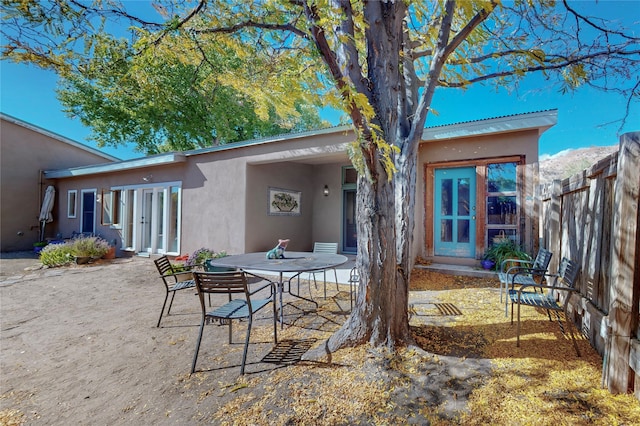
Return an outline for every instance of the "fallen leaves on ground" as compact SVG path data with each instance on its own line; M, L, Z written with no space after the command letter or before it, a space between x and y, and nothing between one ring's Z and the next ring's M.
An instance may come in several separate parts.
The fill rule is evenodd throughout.
M515 327L504 313L504 305L499 302L498 282L494 280L452 276L417 269L412 273L410 301L412 305L411 332L418 347L401 348L392 353L364 345L332 353L331 362L305 361L285 365L265 373L241 377L236 384L222 384L199 403L205 407L207 398L234 391L235 397L215 412L203 416L203 420L223 425L279 425L394 424L471 425L500 424L573 425L577 424L622 425L640 424L640 404L632 395L612 395L600 386L602 359L581 336L578 343L583 357L577 357L570 340L561 333L557 323L548 321L546 313L532 309L523 309L521 348L516 347ZM285 307L286 326L279 334L279 339L316 339L319 344L337 330L347 317L349 308L349 294L341 287L341 292L325 300L318 294L313 294L320 307L296 301ZM265 323L257 327L251 341L269 342L273 330Z

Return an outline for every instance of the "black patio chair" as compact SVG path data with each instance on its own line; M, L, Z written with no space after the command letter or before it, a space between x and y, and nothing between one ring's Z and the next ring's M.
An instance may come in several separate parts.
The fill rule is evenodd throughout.
M277 328L276 324L277 312L275 297L276 293L275 283L270 282L253 290L249 289L246 273L242 271L230 271L228 272L194 272L193 274L201 306L202 314L201 322L192 364L191 373L195 371L199 350L205 325L217 321L223 324L228 324L228 331L229 343L232 344L232 324L233 320L247 319L248 321L240 374L244 374L248 348L253 321L253 314L271 303L273 304L273 317L274 341L277 345ZM204 295L228 294L228 302L222 306L215 308L211 311L207 312ZM267 298L252 299L252 296L266 288L271 288ZM241 294L243 298L232 298L237 294Z
M157 325L159 328L169 294L171 293L171 300L166 314L169 315L176 292L180 290L191 289L195 288L195 283L193 279L181 280L182 276L191 272L179 271L175 271L167 255L154 260L154 261L165 287L166 293L159 319Z

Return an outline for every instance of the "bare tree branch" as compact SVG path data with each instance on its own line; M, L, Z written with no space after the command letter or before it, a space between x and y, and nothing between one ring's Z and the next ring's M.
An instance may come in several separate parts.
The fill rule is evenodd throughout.
M573 15L579 20L584 22L593 28L605 34L614 34L627 39L636 41L640 40L640 38L630 36L622 32L609 29L601 26L597 24L592 20L577 12L576 10L569 6L566 0L563 0L563 4L566 10Z
M475 77L463 82L449 82L445 80L440 80L440 85L445 87L454 88L464 87L474 83L498 78L511 76L526 73L550 70L557 70L565 68L569 66L584 63L589 63L590 60L602 57L609 57L613 55L629 56L640 55L640 49L629 51L601 51L572 58L564 58L558 57L551 61L546 61L543 65L519 68L515 68L491 73Z
M224 33L229 34L240 31L245 28L255 28L279 31L287 31L307 39L309 38L307 33L292 24L274 24L252 21L254 20L247 20L227 27L223 27L202 29L192 29L191 31L195 34L203 34Z

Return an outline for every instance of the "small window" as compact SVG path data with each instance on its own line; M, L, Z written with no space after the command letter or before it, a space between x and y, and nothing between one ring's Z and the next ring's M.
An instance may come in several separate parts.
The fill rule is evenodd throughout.
M69 190L68 192L67 217L70 218L76 218L77 216L77 190Z
M357 171L352 167L344 167L343 170L343 185L354 184L358 183L357 182Z

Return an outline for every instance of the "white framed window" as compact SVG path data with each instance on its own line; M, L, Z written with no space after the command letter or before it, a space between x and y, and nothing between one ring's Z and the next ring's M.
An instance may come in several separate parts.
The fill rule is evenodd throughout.
M68 190L67 197L67 217L70 218L76 218L77 216L77 190Z

